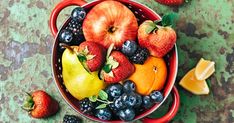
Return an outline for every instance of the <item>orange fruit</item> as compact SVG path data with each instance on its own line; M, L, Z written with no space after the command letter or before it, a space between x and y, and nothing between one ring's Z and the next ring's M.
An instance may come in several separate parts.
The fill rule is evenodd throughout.
M191 70L181 79L180 83L179 81L179 85L180 85L187 90L192 93L198 95L208 94L209 93L209 89L205 80L198 80L195 76L195 68Z
M165 83L167 75L167 68L165 62L163 58L158 58L151 56L145 61L144 65L134 64L135 68L135 72L129 77L129 80L131 80L136 84L136 88L137 92L143 95L148 95L154 90L161 90L163 87Z
M195 75L198 80L204 80L211 76L211 74L213 74L215 70L214 64L216 64L212 61L206 60L205 61L202 57L196 66L195 71Z

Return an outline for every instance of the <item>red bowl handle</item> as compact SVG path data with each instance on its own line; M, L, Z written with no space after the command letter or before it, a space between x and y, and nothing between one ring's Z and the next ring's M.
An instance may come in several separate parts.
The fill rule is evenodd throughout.
M61 11L62 10L67 7L69 6L76 5L81 6L87 3L88 2L86 2L83 0L62 0L61 2L57 4L55 8L53 10L50 16L49 24L51 32L54 37L57 35L58 30L56 22L57 22L57 18L58 16Z
M173 92L173 103L170 109L167 114L160 118L155 118L157 119L153 118L147 118L149 117L142 119L142 121L144 123L166 123L170 121L172 119L173 119L177 112L179 108L180 100L179 94L178 91L175 86L174 86L172 90Z

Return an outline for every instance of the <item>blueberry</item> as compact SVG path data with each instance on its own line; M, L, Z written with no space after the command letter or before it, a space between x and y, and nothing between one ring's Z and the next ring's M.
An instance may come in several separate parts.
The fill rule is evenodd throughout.
M121 120L128 121L132 121L134 119L135 115L135 113L133 109L131 108L125 108L127 109L120 110L117 114Z
M100 119L103 120L111 120L112 116L111 110L108 108L104 108L102 109L98 109L96 112L95 116Z
M73 10L71 14L71 18L74 20L80 21L84 20L84 19L86 15L86 14L85 10L81 7L77 7L74 9Z
M108 105L112 112L115 113L118 111L117 107L115 107L114 103L112 103Z
M142 104L144 108L148 109L152 107L153 105L153 103L151 101L150 96L144 96L142 100L143 100Z
M72 41L73 37L73 33L71 31L67 30L62 30L59 37L60 41L66 43L70 43Z
M123 102L121 97L119 97L115 99L114 102L114 108L115 106L117 110L124 109L126 106Z
M135 106L137 101L137 97L135 93L124 93L121 97L124 104L127 106L131 107Z
M123 92L123 86L119 83L115 83L117 84L112 84L108 86L105 90L108 95L108 97L111 99L109 100L113 100L113 99L121 96Z
M162 101L163 100L163 96L161 92L159 91L153 91L150 93L150 97L153 102L158 103Z
M142 96L141 95L136 93L136 103L134 107L136 108L140 108L140 107L142 103Z
M127 40L127 42L126 40L122 46L122 49L121 50L124 54L128 56L132 56L136 51L138 46L137 45L135 41L133 41Z
M126 80L123 85L123 88L124 92L128 93L133 92L134 92L136 88L135 83L134 83L130 80Z

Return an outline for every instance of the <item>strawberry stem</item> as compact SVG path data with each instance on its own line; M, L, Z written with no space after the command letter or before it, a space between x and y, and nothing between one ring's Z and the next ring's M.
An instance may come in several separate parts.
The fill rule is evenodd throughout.
M34 102L32 96L27 92L25 92L27 95L25 100L24 101L23 106L22 104L21 108L27 111L30 111L34 109Z

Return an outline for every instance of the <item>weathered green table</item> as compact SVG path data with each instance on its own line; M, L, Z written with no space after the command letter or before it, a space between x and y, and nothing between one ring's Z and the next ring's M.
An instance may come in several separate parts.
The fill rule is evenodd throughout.
M172 122L194 123L196 122L203 123L207 122L218 123L234 123L234 0L193 0L186 5L179 7L169 7L160 5L152 0L137 0L161 14L172 12L178 13L180 17L177 27L178 39L177 41L179 57L179 69L176 83L181 97L181 106L179 112ZM32 122L52 122L56 123L61 122L65 114L78 114L71 109L65 102L60 95L54 83L51 72L51 53L53 38L49 30L48 23L49 15L53 8L60 0L0 0L0 87L1 91L0 98L0 122L17 122L21 123ZM211 93L207 96L195 96L178 86L178 82L187 71L194 67L201 57L216 61L216 71L214 75L207 80L211 89ZM59 101L61 109L55 116L40 120L29 117L27 113L20 108L23 99L22 96L23 91L30 91L37 89L44 89ZM71 6L61 13L59 24L61 24L69 14L72 9ZM167 108L161 108L152 115L158 116L167 110ZM170 101L166 101L163 107L167 107ZM91 122L90 120L84 119L85 122Z

